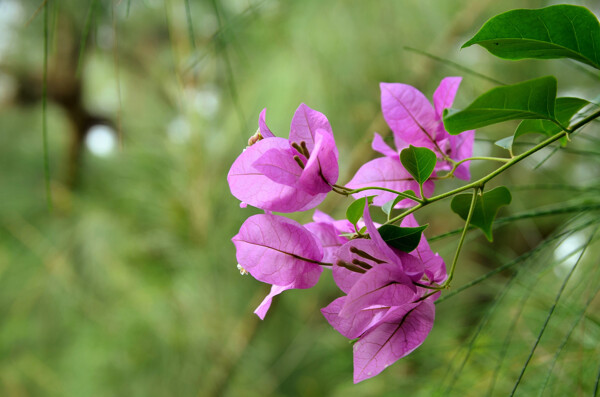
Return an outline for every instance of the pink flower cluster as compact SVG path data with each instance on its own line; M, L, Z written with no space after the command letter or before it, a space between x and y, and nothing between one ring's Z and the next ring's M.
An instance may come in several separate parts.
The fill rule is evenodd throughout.
M421 345L432 328L435 314L434 302L440 294L427 287L441 285L447 278L446 266L442 258L431 250L424 235L413 252L403 252L385 243L371 217L367 200L359 227L346 220L336 220L324 213L315 210L312 222L304 225L280 215L273 215L271 211L285 213L308 210L316 207L336 185L339 173L337 149L330 124L323 114L301 103L293 116L288 139L276 137L266 125L264 109L259 116L259 129L230 169L228 180L232 194L245 204L262 209L265 213L248 217L233 240L240 269L262 282L272 284L271 291L254 312L263 320L275 296L288 289L308 289L316 284L324 268L331 268L334 281L344 294L321 310L328 322L345 337L358 340L354 343L354 381L358 382L374 376ZM398 191L412 190L419 193L419 185L404 168L398 153L409 145L430 148L438 158L435 171L451 170L455 163L470 156L472 151L474 130L453 137L444 130L441 118L443 109L451 106L460 81L459 77L449 77L442 80L434 95L434 106L415 88L402 84L381 83L381 97L383 114L393 133L396 150L389 147L377 133L373 141L373 149L384 155L363 165L344 189L375 188L355 193L356 198L375 195L373 205L380 206L397 197L394 193L375 189L381 187ZM469 179L468 161L455 168L454 175L464 179ZM418 227L415 218L411 214L402 220L401 227ZM434 182L429 180L422 187L427 196L433 194ZM406 199L399 202L398 207L410 206L414 201Z

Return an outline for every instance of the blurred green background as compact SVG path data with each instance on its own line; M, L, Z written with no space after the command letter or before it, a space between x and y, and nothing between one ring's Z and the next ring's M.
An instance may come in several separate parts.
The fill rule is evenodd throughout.
M493 181L513 188L513 204L502 210L493 245L474 230L459 262L453 290L519 257L512 267L438 304L435 328L422 347L373 379L353 386L351 344L328 325L318 310L340 295L328 273L312 291L289 291L276 299L264 322L251 313L270 288L238 272L231 238L254 209L241 209L225 182L228 169L256 129L259 111L266 107L268 124L277 135L286 137L293 112L302 101L329 116L340 152L341 183L346 183L361 164L377 155L369 149L373 131L390 136L379 107L379 82L406 82L430 96L443 76L464 76L455 104L460 108L495 85L469 69L509 84L552 73L559 78L559 95L593 99L600 93L597 72L565 60L508 62L495 58L480 48L459 49L489 17L513 8L538 8L555 2L527 0L396 1L154 0L48 0L48 147L52 209L48 210L45 192L42 111L44 20L43 1L0 0L0 396L485 396L494 383L493 395L508 395L552 307L561 285L583 248L588 247L558 303L516 395L538 395L554 362L545 395L591 395L597 378L600 335L600 301L594 297L600 283L598 234L600 135L596 123L582 130L564 150L544 150ZM445 201L417 214L418 221L431 224L426 233L430 238L462 226ZM477 132L476 155L507 155L492 142L511 134L517 123L507 123ZM331 196L320 208L340 218L351 200ZM457 240L454 234L431 243L450 263ZM473 164L473 175L482 175L496 165ZM524 137L518 152L539 139L534 135ZM572 2L586 6L600 15L597 1ZM459 184L455 180L437 186L437 193ZM442 62L404 47L408 46L441 58ZM292 215L302 222L310 221L311 213ZM554 356L567 336L568 342L556 360Z

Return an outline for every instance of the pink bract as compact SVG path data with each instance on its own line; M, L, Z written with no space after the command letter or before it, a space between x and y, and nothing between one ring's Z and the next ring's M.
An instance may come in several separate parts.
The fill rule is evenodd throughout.
M428 299L421 302L406 304L389 310L376 324L370 327L353 346L354 366L354 382L356 383L375 376L399 359L409 354L423 343L433 326L435 311L433 302Z
M316 284L322 271L320 263L323 257L323 249L313 234L296 221L280 216L268 214L258 214L247 219L241 227L239 233L231 239L236 247L236 256L238 263L256 279L273 285L271 292L261 304L257 310L257 314L263 318L270 305L272 297L288 289L296 288L301 289L310 288Z
M452 106L456 93L461 81L461 77L446 77L441 82L433 96L434 107L420 91L409 85L398 83L381 83L381 103L383 115L393 133L397 153L410 145L418 147L427 147L435 152L439 160L435 170L450 170L452 166L451 162L444 160L444 155L457 162L472 156L474 136L474 131L466 131L458 135L450 135L444 128L442 120L443 110ZM467 180L470 178L468 161L458 167L454 174L459 178ZM381 147L378 142L377 147Z
M338 249L333 269L334 281L346 295L337 299L321 310L323 314L332 327L346 337L359 339L354 346L354 381L357 383L378 374L394 362L408 354L421 345L432 328L435 311L433 303L440 294L433 294L423 299L431 290L415 286L415 280L425 284L442 282L446 277L445 264L440 257L432 252L424 236L415 250L410 253L401 252L387 245L371 219L368 204L365 204L363 218L369 238L357 238L349 241ZM419 225L411 214L402 221L402 227L415 227Z
M275 137L265 123L265 109L259 115L259 131L262 138L242 152L232 165L227 178L232 194L242 202L267 211L286 212L304 211L315 207L323 200L337 180L339 172L338 163L338 152L330 125L325 116L302 103L296 111L292 120L289 139Z

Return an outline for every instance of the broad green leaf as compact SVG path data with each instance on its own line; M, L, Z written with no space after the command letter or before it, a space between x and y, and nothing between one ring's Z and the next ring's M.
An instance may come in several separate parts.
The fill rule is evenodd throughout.
M420 241L422 232L428 225L428 224L417 227L401 227L393 225L383 225L378 230L384 241L391 246L405 252L411 252L417 247Z
M401 162L405 168L419 184L423 184L431 175L435 167L437 159L435 153L428 148L420 147L415 147L410 144L409 148L403 149L400 154L400 158Z
M540 9L521 9L509 11L494 17L487 21L476 35L462 46L462 48L477 44L485 48L491 53L501 58L513 60L529 58L543 59L570 58L600 69L600 25L597 18L590 11L583 7L571 5L558 5Z
M555 111L556 118L563 126L568 127L569 122L574 115L585 106L590 103L584 99L568 97L556 98ZM561 131L561 128L553 122L546 120L524 120L518 126L514 134L514 139L522 135L529 133L540 133L550 137ZM560 140L563 145L566 143L566 139L564 138Z
M481 229L484 233L489 241L493 242L492 229L492 224L500 207L510 204L511 200L511 195L509 190L505 186L500 186L477 196L474 211L471 220L471 224ZM454 197L451 203L451 209L465 220L467 219L472 199L472 194L462 194Z
M365 207L365 203L368 198L364 197L359 199L358 199L351 203L348 207L346 211L346 217L354 226L362 216Z
M554 111L557 87L557 81L552 75L515 84L495 88L481 95L465 109L458 111L444 110L444 126L449 133L454 135L461 132L513 119L545 119L550 120L554 119Z
M385 203L381 208L384 213L389 216L392 210L401 200L405 199L405 197L398 195L397 197ZM404 193L414 197L417 198L415 192L411 190L409 190L402 192Z
M367 196L369 197L364 197L356 200L349 205L346 211L346 217L355 227L357 223L363 215L364 210L365 206L365 201L368 200L371 204L374 196Z

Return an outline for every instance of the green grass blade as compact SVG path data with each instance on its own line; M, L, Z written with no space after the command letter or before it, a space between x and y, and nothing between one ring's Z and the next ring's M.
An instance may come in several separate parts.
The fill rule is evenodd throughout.
M545 216L556 215L571 213L579 213L596 210L600 209L600 203L596 203L587 205L577 204L566 206L562 204L559 206L552 206L545 209L538 209L500 218L494 221L494 226L498 226L515 221ZM462 227L427 239L430 243L439 240L458 234L462 231ZM590 190L596 190L593 186ZM470 231L474 229L474 227L470 227Z
M580 262L595 234L597 230L597 227L589 238L587 243L581 252L577 260L565 278L546 317L543 325L529 354L510 394L512 397L516 391L533 356L549 322L560 299L572 275L577 268Z
M591 303L600 291L600 287L598 287L592 295L588 299L585 304L583 308L578 314L577 318L573 322L569 330L563 339L554 356L550 367L544 380L542 388L540 391L539 396L541 397L546 389L548 383L551 376L556 363L562 351L566 345L569 340L572 333L578 324L584 316Z
M458 70L482 79L497 85L506 85L506 84L496 79L473 70L469 68L444 58L439 57L424 51L414 48L408 46L404 46L403 49L407 51L413 52L427 57L434 60L454 68Z
M562 232L547 238L539 245L532 250L525 253L513 260L501 266L466 284L447 294L440 297L434 304L438 304L448 299L465 290L474 286L499 273L527 260L535 254L541 251L554 242L562 237L566 237L591 225L598 223L598 219L592 219L572 230ZM573 218L574 220L578 218Z
M83 30L81 39L78 59L76 71L76 77L80 77L83 60L88 37L91 27L93 17L96 6L96 0L91 0L86 17Z
M44 3L43 16L43 34L44 38L43 43L43 72L42 95L42 130L43 152L44 175L47 205L49 211L52 211L52 203L50 185L50 171L49 160L48 137L47 114L47 104L48 94L47 90L48 86L48 55L49 33L48 23L49 13L49 0Z
M190 5L189 0L185 0L185 4L187 21L189 38L192 48L192 49L196 49L195 37L192 20Z
M221 54L225 67L225 71L227 83L232 101L242 128L241 131L247 131L247 121L240 103L232 65L228 52L227 53L226 36L220 35L214 37L217 52ZM218 24L218 31L224 33L226 32L225 27L229 25L226 20L224 23L220 5L218 0L213 0L211 1Z
M466 353L457 370L456 371L450 384L446 390L446 394L448 394L452 391L462 372L472 352L476 341L486 325L493 315L506 294L512 286L518 275L523 268L514 273L501 291L497 295L494 299L494 301L491 306L486 312L484 316L480 321L477 328L471 337L468 345Z

